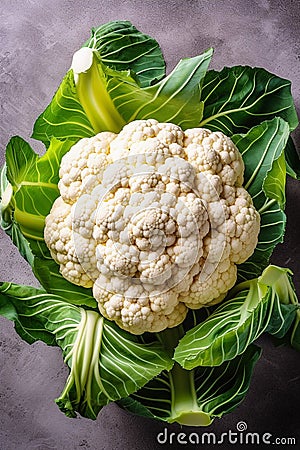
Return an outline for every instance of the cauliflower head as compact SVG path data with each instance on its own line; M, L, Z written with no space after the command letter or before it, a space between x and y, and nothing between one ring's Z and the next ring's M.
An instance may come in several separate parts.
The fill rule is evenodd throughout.
M60 194L46 219L44 237L53 258L59 264L62 275L71 282L86 287L92 287L102 315L134 334L159 331L180 324L185 318L188 308L195 309L220 302L237 280L237 265L248 259L256 248L260 224L260 218L247 191L242 187L244 167L240 153L231 140L222 133L199 128L184 130L171 123L160 123L153 119L134 121L126 125L119 134L103 132L91 138L82 139L63 157L60 168Z

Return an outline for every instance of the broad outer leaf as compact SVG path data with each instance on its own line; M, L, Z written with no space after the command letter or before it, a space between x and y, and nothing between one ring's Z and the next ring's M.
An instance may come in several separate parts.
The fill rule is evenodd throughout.
M75 85L72 69L68 74L48 107L36 122L33 137L47 141L51 135L63 140L69 137L78 139L84 137L88 137L102 131L112 131L118 133L126 123L139 119L153 118L163 122L172 122L186 128L198 126L203 113L203 104L200 100L202 82L212 56L212 49L208 49L204 54L193 58L181 60L172 72L161 81L152 86L142 88L129 71L117 71L106 67L96 54L92 54L90 66L85 70L75 74L77 80ZM81 121L84 114L84 120L81 128Z
M83 46L93 48L96 57L103 67L112 69L118 73L122 71L132 72L139 86L143 87L151 85L155 81L163 77L165 73L165 63L159 45L153 38L140 32L129 21L114 21L92 29L91 37ZM73 71L69 70L63 80L49 105L35 122L32 137L44 142L47 147L52 136L62 139L78 139L91 136L101 131L119 131L123 121L118 120L111 130L102 122L100 127L94 124L94 113L87 115L84 106L80 100L73 76ZM91 96L95 99L100 96L99 102L102 102L102 108L106 116L118 114L113 110L109 100L105 102L107 94L107 86L106 77L101 70L100 76L94 71L93 85L91 93L91 85L85 89L85 96Z
M23 257L33 266L35 252L34 248L38 246L37 242L43 243L43 237L44 217L50 210L53 201L59 194L57 185L59 165L61 158L69 149L72 143L68 141L63 143L54 139L47 153L41 157L34 153L29 144L21 138L16 136L11 139L6 150L6 163L3 167L0 174L1 201L0 203L1 227L11 238Z
M73 73L70 69L63 79L61 84L43 113L37 119L34 125L32 137L43 142L48 147L50 141L52 136L58 139L73 139L77 141L81 138L94 136L95 132L79 100L76 90Z
M21 337L25 341L31 344L39 340L43 341L48 345L57 345L54 336L45 328L42 316L38 316L35 314L31 314L30 307L27 306L28 298L35 300L43 300L47 294L40 289L29 286L20 286L10 283L0 283L0 315L1 315L14 322L16 331Z
M198 126L203 113L203 104L200 100L202 83L213 53L212 49L208 49L205 53L196 57L181 60L171 73L158 83L147 88L142 89L132 80L124 81L115 77L109 77L108 85L108 89L116 107L127 123L137 119L144 119L153 118L163 122L171 122L180 126L184 129L190 128Z
M256 364L261 354L261 349L257 346L251 343L244 353L238 356L234 360L224 362L221 366L209 368L200 367L196 368L195 381L197 388L197 397L199 403L205 411L209 412L211 416L219 418L235 409L244 399L249 389L253 371Z
M0 287L0 311L5 317L15 321L17 330L21 337L30 342L41 339L50 344L54 344L54 335L58 345L62 348L65 361L69 366L71 370L64 390L57 402L62 411L71 417L76 416L76 411L88 418L95 419L101 408L108 403L128 396L143 386L162 371L171 369L173 363L168 354L158 342L147 344L139 343L137 337L120 329L114 324L103 318L98 312L84 309L67 303L61 297L46 293L44 290L25 286L20 286L10 283L3 283Z
M279 166L278 160L283 155L289 136L289 128L287 122L277 117L272 120L263 122L253 128L246 134L232 136L232 139L242 155L245 166L244 179L244 186L250 194L253 200L255 207L259 209L264 205L266 197L277 201L283 207L285 200L284 194L286 174L284 166L281 161ZM278 178L276 187L273 182L274 178ZM277 165L274 164L277 160Z
M244 282L234 288L229 299L218 307L207 319L186 333L179 343L175 350L174 359L186 369L192 369L198 366L218 366L244 352L249 345L254 341L265 331L280 336L286 334L296 316L299 305L291 282L289 270L270 265L259 278ZM293 319L290 314L294 315Z
M165 74L165 64L162 53L156 40L149 36L140 32L128 21L113 21L92 29L90 38L84 45L97 51L101 58L102 63L111 68L120 71L129 70L133 72L141 87L149 86L162 78Z
M284 155L285 150L289 135L289 128L287 122L277 117L271 120L263 122L249 130L247 134L237 135L232 136L233 141L241 152L245 166L244 181L244 186L250 194L253 200L254 205L260 214L261 220L261 226L257 246L253 255L244 263L238 267L238 280L249 279L260 275L262 271L269 263L270 257L276 245L283 240L285 228L286 217L283 211L285 200L286 169Z
M48 293L61 296L66 301L75 305L83 305L92 308L97 308L97 303L92 293L92 289L76 285L65 279L61 274L59 270L59 265L52 259L48 250L45 244L41 243L38 249L34 246L34 254L41 252L39 255L34 257L33 268L34 273L39 282Z
M12 186L14 195L14 219L25 237L36 240L43 240L43 233L45 217L49 213L54 201L59 195L58 185L59 177L59 167L62 156L68 151L74 142L68 140L63 142L53 139L48 150L43 156L39 157L23 139L19 137L15 137L10 140L6 150L7 179Z
M34 153L29 144L19 137L14 137L9 143L7 149L7 164L2 170L0 179L2 196L8 185L12 186L8 205L6 209L1 208L1 226L10 237L22 255L32 267L35 275L47 292L59 295L68 301L74 304L97 308L97 304L92 295L91 289L87 289L73 284L66 280L59 272L59 267L52 258L43 238L43 233L45 216L49 213L55 198L60 194L57 186L60 161L62 157L69 149L74 141L59 141L53 138L47 152L41 157Z
M7 167L5 163L1 170L0 175L0 226L6 233L11 239L14 244L18 249L20 253L32 266L34 257L28 241L23 235L21 231L19 226L14 219L13 213L14 207L14 201L13 197L14 193L12 186L9 182L7 178Z
M276 76L261 68L253 68L246 66L237 66L233 67L226 67L219 72L213 70L208 72L205 77L202 93L202 100L204 103L204 113L200 126L209 128L215 131L221 131L229 136L236 133L245 133L252 127L264 121L276 117L280 117L288 122L290 130L295 129L298 124L298 120L291 92L291 82Z
M225 414L231 412L245 397L249 388L252 374L255 364L260 356L261 350L252 343L243 354L230 361L224 362L220 367L197 367L194 371L189 371L182 369L176 373L177 380L174 380L174 368L169 372L164 371L157 377L152 380L141 389L129 397L118 402L119 405L126 410L141 416L157 419L168 422L174 422L174 410L180 407L188 409L192 400L187 389L190 383L195 391L196 400L198 411L208 418L210 424L215 417L221 417ZM196 423L198 417L195 410L193 415L190 416L190 422L195 421L194 425L200 425ZM182 394L181 398L182 402L180 406L176 401L176 394ZM175 391L174 386L177 386L179 392Z

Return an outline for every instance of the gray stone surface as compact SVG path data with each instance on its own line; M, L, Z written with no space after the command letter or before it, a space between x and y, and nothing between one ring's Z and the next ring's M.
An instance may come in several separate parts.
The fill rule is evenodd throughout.
M114 19L129 19L142 31L150 34L160 42L170 70L181 57L194 56L210 46L216 47L212 67L218 69L226 65L246 64L263 67L292 81L296 106L300 106L300 33L299 29L300 1L283 0L191 1L92 0L88 1L31 0L15 1L2 0L0 8L1 69L0 74L1 119L0 124L0 163L3 163L5 146L11 135L19 134L26 139L30 136L34 120L49 101L71 61L72 54L88 36L90 28ZM29 346L17 336L11 323L0 318L0 449L5 450L138 449L150 450L169 446L157 444L156 435L164 429L164 425L127 414L114 405L104 408L96 421L67 419L57 408L53 400L60 393L67 375L59 350L39 343ZM265 350L255 372L249 395L243 404L233 413L218 421L207 431L215 431L219 436L222 432L235 431L238 421L246 421L249 431L271 434L275 437L296 437L300 444L299 408L300 400L300 370L299 355L291 349L274 347L268 338L260 340ZM272 262L288 266L294 271L296 287L300 294L299 239L300 219L300 186L290 180L288 184L288 222L286 240L276 251ZM29 284L36 283L27 264L19 257L16 250L4 233L0 231L0 279ZM167 426L169 433L181 431L179 426ZM300 148L300 133L295 132L295 140ZM202 430L182 428L185 433ZM31 140L35 149L41 150L41 146ZM195 445L183 445L184 448L195 448ZM178 443L171 448L182 448ZM224 443L223 448L233 448Z

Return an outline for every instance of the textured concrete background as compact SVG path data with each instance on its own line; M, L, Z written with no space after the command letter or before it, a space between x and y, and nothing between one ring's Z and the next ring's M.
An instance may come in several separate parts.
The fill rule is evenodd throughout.
M170 70L181 57L195 56L210 46L216 47L212 67L218 69L226 65L247 64L253 66L261 66L292 81L296 105L300 107L300 2L288 0L186 1L179 0L167 1L92 0L88 1L30 0L16 1L2 0L0 8L1 22L0 35L1 43L0 56L1 60L0 79L1 111L0 163L3 163L5 146L11 135L19 134L28 140L35 119L48 103L70 64L72 54L88 37L90 28L115 19L130 19L139 29L154 36L161 45ZM53 400L62 390L67 374L59 350L39 343L30 346L20 340L9 321L0 318L0 450L100 449L111 450L169 448L157 444L156 435L164 429L164 425L127 414L114 405L106 407L95 422L84 419L67 419L57 408ZM270 432L274 437L296 437L300 446L299 406L300 402L300 355L288 348L275 349L268 338L261 339L264 352L255 372L249 395L243 404L233 413L218 421L208 430L220 434L229 430L236 431L236 424L242 420L247 423L249 432ZM299 233L300 225L300 185L291 181L288 185L288 221L286 241L276 251L272 262L290 267L294 271L296 287L300 294L300 268L298 262L300 243ZM7 237L0 232L0 279L28 284L35 283L28 266L19 256ZM179 432L180 426L167 426L169 432ZM300 132L294 136L300 149ZM183 427L183 432L202 431ZM36 150L41 150L41 146L31 140ZM183 447L175 443L172 448ZM183 448L196 448L185 444ZM225 444L222 448L233 448Z

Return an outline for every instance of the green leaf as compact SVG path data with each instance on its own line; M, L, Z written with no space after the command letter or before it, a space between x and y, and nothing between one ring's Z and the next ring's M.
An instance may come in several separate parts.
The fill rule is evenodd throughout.
M263 189L265 193L267 198L274 199L280 207L281 209L285 209L286 198L285 194L286 180L286 166L285 155L283 151L280 156L273 162L272 169L268 172L263 185Z
M294 304L287 304L289 305L274 303L274 306L270 320L266 329L266 332L280 339L285 336L286 336L292 325L295 320L295 314L298 310L298 306Z
M152 380L144 387L129 397L121 400L117 403L126 410L138 415L168 422L177 422L183 425L205 426L211 424L215 417L219 418L235 409L245 397L248 391L254 367L260 356L261 350L252 343L244 353L233 360L225 362L220 367L198 367L194 370L188 371L177 366L177 372L174 374L174 368L169 372L164 371L157 377ZM194 392L194 398L190 397L190 390ZM192 405L193 411L189 410Z
M34 255L30 244L30 240L25 238L18 224L12 219L11 224L10 222L9 226L2 228L11 239L14 245L16 246L22 257L24 257L28 263L32 266L34 261Z
M261 208L264 204L266 197L284 204L285 200L285 182L286 174L284 166L284 152L289 136L289 128L287 122L277 117L270 121L266 121L254 127L246 135L233 135L232 139L242 155L245 166L244 179L244 186L250 194L257 209ZM277 185L274 187L274 179L278 175Z
M111 97L108 85L108 73L118 76L119 72L107 68L101 61L93 50L88 48L83 48L74 54L73 59L72 68L76 82L76 91L80 102L83 108L85 113L93 127L94 134L103 131L119 132L126 123L115 106ZM129 72L125 72L127 75Z
M249 389L253 371L256 364L261 354L261 349L252 343L243 353L231 361L227 361L218 367L206 368L199 367L196 371L196 382L199 387L197 391L198 396L198 400L203 406L204 410L209 411L211 416L220 418L225 414L233 411L244 399Z
M293 141L291 137L289 137L285 150L286 168L288 176L289 174L292 178L296 179L300 179L300 158Z
M19 137L13 137L10 141L6 149L7 179L13 187L14 203L13 219L18 225L21 232L25 238L43 241L43 234L45 217L49 213L54 201L59 195L58 185L59 175L59 167L62 156L70 149L74 142L69 140L63 142L53 139L48 150L43 156L39 157L23 139Z
M12 219L13 201L13 189L7 178L7 166L5 162L1 169L0 174L0 224L1 228L5 230L5 229L10 227Z
M158 343L146 344L141 344L130 334L122 331L114 324L106 320L98 313L81 309L81 321L77 326L79 330L71 347L68 339L62 334L62 343L59 333L57 337L59 344L64 350L65 360L71 366L71 372L63 392L57 400L58 405L65 414L72 417L78 412L85 417L96 419L97 415L101 408L110 402L127 396L136 391L164 369L171 367L173 363Z
M198 126L203 112L203 104L200 100L201 88L204 77L212 55L212 49L207 50L204 54L193 58L181 60L172 72L161 81L152 86L142 88L129 71L118 71L111 69L104 65L95 52L82 47L74 56L72 65L76 82L75 87L72 70L65 80L50 105L36 123L33 137L46 141L52 136L62 139L72 136L78 138L90 136L106 130L118 133L125 124L136 119L153 118L163 122L170 121L185 128ZM90 125L81 130L80 123L83 111Z
M300 306L292 279L292 272L288 269L281 269L281 273L278 273L278 267L276 271L272 269L264 272L262 276L262 282L274 286L281 302L279 309L275 307L279 305L274 303L274 309L268 325L266 331L274 336L275 338L280 339L284 338L285 342L288 343L297 350L300 350L300 334L299 330L300 318ZM279 327L278 324L282 324Z
M294 320L297 313L298 304L289 274L289 270L270 265L258 279L247 281L236 286L231 293L229 299L220 305L206 320L187 332L181 340L175 350L174 359L186 369L192 369L198 366L218 366L244 352L249 345L254 341L265 331L280 336L287 332L292 322L290 314L294 314ZM285 314L289 303L295 308L289 308L289 315Z
M34 153L30 146L22 138L16 137L11 139L7 149L7 164L1 172L0 182L2 191L7 191L7 186L12 186L8 203L9 207L3 208L3 200L1 204L2 219L1 226L10 237L21 253L32 267L36 277L47 292L59 295L67 301L77 305L83 305L93 308L97 308L97 304L90 289L74 285L68 281L60 274L58 265L52 258L43 238L43 233L45 216L49 213L55 198L60 194L57 185L59 179L58 172L61 158L69 149L73 142L68 140L63 142L53 139L47 152L41 157Z
M225 67L219 72L213 70L208 72L205 77L202 93L202 99L204 102L204 114L200 126L208 128L215 131L221 131L229 136L236 133L245 133L252 127L265 120L271 119L275 117L280 117L288 122L290 130L295 129L298 124L298 120L291 92L291 82L276 76L261 68L253 68L246 66L236 66L231 68Z
M31 265L33 264L34 256L31 250L30 245L28 241L23 235L21 231L19 226L14 219L14 192L12 186L9 182L7 178L7 167L6 162L2 168L0 174L0 226L6 233L11 239L14 244L18 249L20 253Z
M102 63L108 67L118 71L131 70L134 74L141 87L149 86L162 78L165 74L165 64L162 53L156 40L149 36L140 32L128 21L113 21L92 29L90 39L83 45L97 51L101 58Z
M244 186L251 195L254 205L260 214L261 222L260 232L258 238L258 243L254 253L246 262L238 266L238 279L239 281L259 276L264 268L269 264L270 258L275 247L278 243L282 242L285 230L286 217L283 211L285 204L286 169L284 154L289 135L289 128L287 122L277 117L269 121L266 121L254 127L244 135L235 135L231 138L238 148L242 155L245 166L244 181Z
M111 69L117 74L124 71L132 72L139 86L145 87L162 78L165 73L165 63L159 45L153 38L140 32L128 21L114 21L92 29L91 38L84 44L84 48L90 48L94 56L94 63L91 70L84 69L80 74L76 73L76 84L74 78L73 70L68 71L52 100L46 109L35 122L32 137L42 141L47 146L52 136L62 139L68 138L77 140L84 137L90 137L101 131L120 131L125 122L114 107L107 89L106 69Z
M59 267L51 257L43 238L44 219L51 209L53 200L60 194L57 187L59 166L61 158L69 149L72 142L67 141L63 142L53 139L47 152L40 158L23 139L16 137L11 140L7 148L7 163L1 172L1 227L9 235L21 254L31 265L37 278L48 293L58 294L75 304L83 304L90 307L98 307L92 295L91 290L76 286L65 280L59 272ZM5 200L6 208L3 207L3 199L7 185L11 187L10 198Z
M110 77L108 83L108 89L116 107L127 123L137 119L142 119L153 118L163 122L171 122L180 126L184 129L198 126L203 114L203 104L200 100L202 82L212 56L212 49L208 49L207 51L197 57L181 60L171 73L165 78L155 85L142 89L135 83L133 79L124 82L116 77Z
M27 305L28 299L33 299L31 302L44 300L46 294L40 289L29 286L21 286L11 283L0 283L0 314L10 320L14 321L16 332L20 335L22 339L31 344L39 340L43 341L48 345L57 345L54 336L45 328L43 318L30 313L30 309Z
M98 312L84 309L66 302L60 296L47 293L43 290L25 286L20 286L10 283L3 283L0 287L0 310L7 317L15 321L17 330L21 337L29 342L41 339L48 343L54 344L54 336L57 343L63 350L64 359L70 368L70 374L65 387L57 402L61 410L71 417L75 417L77 412L86 417L95 419L101 408L108 403L129 395L139 389L163 370L170 370L173 364L168 354L158 342L146 344L140 343L137 337L120 329L113 323L103 318Z
M39 116L34 125L32 137L43 142L47 148L52 136L58 139L72 139L77 141L78 139L95 135L95 132L79 100L77 93L72 70L68 71L52 100L43 113Z
M66 301L75 305L80 305L97 309L97 303L92 294L92 289L76 285L65 279L61 274L59 270L59 266L51 257L49 251L44 243L40 248L40 257L34 257L33 270L36 277L47 292L52 294L61 296ZM35 249L33 253L37 254L37 249Z

